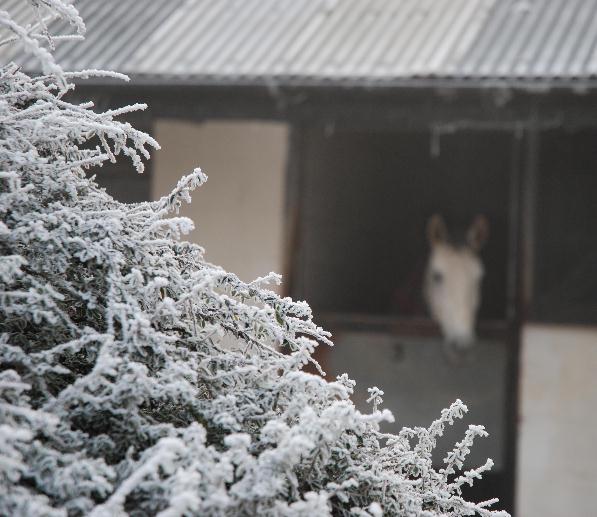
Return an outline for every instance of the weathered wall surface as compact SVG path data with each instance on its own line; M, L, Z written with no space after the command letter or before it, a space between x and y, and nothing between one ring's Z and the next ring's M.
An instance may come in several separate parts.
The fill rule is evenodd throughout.
M164 119L158 119L155 126L155 137L163 148L155 154L152 190L153 199L168 193L182 175L199 166L209 177L208 183L194 193L192 204L183 207L181 214L194 220L196 228L188 239L205 247L207 260L235 273L243 280L248 281L272 271L283 273L283 210L288 131L286 124L242 121L208 122L200 124Z
M584 517L597 514L594 494L597 483L597 329L563 326L527 325L522 334L520 430L518 448L517 517Z

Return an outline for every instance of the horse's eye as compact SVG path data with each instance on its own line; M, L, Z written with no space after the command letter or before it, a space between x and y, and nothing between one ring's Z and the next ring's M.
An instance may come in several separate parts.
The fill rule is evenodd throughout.
M443 275L441 272L437 271L433 271L431 277L432 275L432 282L435 284L441 284L443 281Z

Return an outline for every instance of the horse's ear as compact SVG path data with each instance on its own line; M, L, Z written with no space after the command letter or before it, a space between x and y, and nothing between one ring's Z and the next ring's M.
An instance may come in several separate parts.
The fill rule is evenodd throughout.
M433 246L447 241L447 231L446 226L442 217L438 214L434 214L429 220L427 224L427 236L430 244Z
M467 233L467 241L469 245L473 250L478 251L483 247L489 235L489 224L486 217L482 215L477 215L473 221Z

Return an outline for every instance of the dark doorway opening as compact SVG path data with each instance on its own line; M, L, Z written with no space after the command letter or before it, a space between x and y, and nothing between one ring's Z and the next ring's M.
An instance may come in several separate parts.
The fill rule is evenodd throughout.
M337 131L331 135L315 129L306 135L305 178L302 247L305 274L301 282L305 295L316 311L323 313L350 313L403 316L424 316L425 310L420 293L420 283L428 251L425 229L429 217L436 212L443 216L449 228L457 232L466 229L476 214L484 214L490 222L490 236L481 255L486 268L480 317L484 319L504 319L506 312L506 286L508 247L508 216L512 137L511 133L463 131L444 135L435 144L429 132L386 131L382 132Z
M295 153L301 156L300 234L292 295L309 301L318 320L333 332L336 347L318 358L330 377L346 372L358 382L354 397L356 405L366 410L367 388L374 385L384 389L386 405L398 418L397 424L386 429L396 432L401 426L430 425L441 409L458 397L468 405L471 413L464 424L448 430L435 459L441 468L442 452L461 438L468 423L484 423L492 437L478 442L466 468L478 465L491 456L496 467L466 495L476 501L499 496L499 508L512 511L514 479L515 410L517 339L517 322L511 319L516 301L511 278L515 273L516 213L520 166L517 157L520 141L514 131L464 129L435 136L428 129L384 130L327 129L313 126L304 130ZM484 214L490 224L490 236L480 255L485 266L477 341L471 364L449 364L443 351L441 337L429 318L420 292L428 254L426 227L430 215L440 213L452 231L465 230L477 214Z

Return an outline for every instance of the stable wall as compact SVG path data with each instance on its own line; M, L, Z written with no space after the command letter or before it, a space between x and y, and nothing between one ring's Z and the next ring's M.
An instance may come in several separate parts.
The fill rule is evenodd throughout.
M155 153L152 187L152 200L170 192L181 176L199 166L209 177L208 183L193 193L193 204L182 206L181 215L189 217L195 222L196 229L186 238L197 243L206 248L206 259L238 275L242 280L250 281L271 271L282 273L283 261L283 231L284 183L287 153L288 129L286 124L249 121L213 121L197 123L166 119L159 119L155 121L154 134L162 149Z
M528 325L523 329L522 338L520 392L520 409L517 488L517 517L586 517L597 514L597 506L593 496L597 484L597 329L568 326Z

